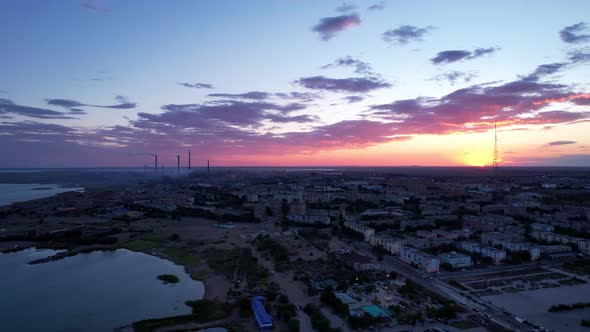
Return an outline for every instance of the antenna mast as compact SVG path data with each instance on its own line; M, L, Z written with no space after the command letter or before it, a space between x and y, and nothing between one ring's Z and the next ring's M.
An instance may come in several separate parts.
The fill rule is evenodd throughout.
M494 126L494 146L493 165L494 175L497 176L498 170L498 147L497 128L497 124L495 121Z

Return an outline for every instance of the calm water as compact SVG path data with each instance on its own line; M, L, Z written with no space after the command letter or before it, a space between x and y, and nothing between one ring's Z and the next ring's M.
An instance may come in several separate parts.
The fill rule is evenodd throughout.
M193 280L184 272L184 268L169 261L152 256L123 249L107 252L95 252L88 254L83 254L52 262L34 265L27 264L29 261L51 255L54 251L29 249L21 252L0 255L0 331L36 332L41 331L48 332L109 331L141 319L156 318L190 313L190 308L185 305L183 301L201 299L204 293L204 286L202 282ZM162 274L173 274L179 277L180 283L166 285L155 278Z
M83 188L62 188L61 186L54 184L0 184L0 206L7 205L17 202L21 202L36 199L52 196L61 193L71 191L83 191ZM42 190L34 190L34 188L45 188Z

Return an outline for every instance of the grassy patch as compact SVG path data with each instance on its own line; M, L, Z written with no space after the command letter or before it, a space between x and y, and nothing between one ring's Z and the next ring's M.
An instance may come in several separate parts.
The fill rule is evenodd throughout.
M169 274L162 274L164 275L160 275L156 278L162 281L166 284L171 283L177 283L179 282L179 278L177 276Z
M588 283L586 281L573 277L573 278L562 280L559 281L559 284L564 285L575 285Z
M451 323L450 324L450 325L459 329L469 329L474 328L480 326L469 320L465 320L463 321L459 321Z
M257 259L253 257L250 249L244 248L231 248L233 249L221 250L219 249L209 252L207 260L208 266L213 270L226 276L229 280L233 280L234 275L240 277L244 276L251 287L264 283L270 275L269 271L265 268L257 263Z
M204 270L200 270L195 272L190 275L193 280L204 280L208 275L208 271Z
M182 248L171 247L169 248L165 248L163 251L171 260L178 264L188 266L195 266L201 263L201 259L199 256L188 249Z
M187 301L186 304L192 308L192 314L145 320L135 322L132 324L135 332L150 332L155 331L163 327L171 326L190 323L202 323L219 320L226 318L228 313L229 307L225 303L206 300L197 300L195 301Z
M126 243L122 244L122 247L134 251L145 251L162 246L167 240L166 236L162 234L150 233Z
M564 270L580 275L590 275L590 260L586 259L580 259L575 261L568 263L563 264L562 267Z
M197 321L193 315L181 315L179 316L175 316L156 319L150 319L134 322L132 325L135 332L150 332L155 331L159 328L163 327L189 323Z
M506 287L501 289L503 292L510 293L516 293L522 291L524 291L524 289L520 289L512 287Z
M230 308L226 303L208 300L196 300L194 301L186 301L185 303L192 308L192 312L196 319L202 322L206 322L219 320L224 319L227 315Z

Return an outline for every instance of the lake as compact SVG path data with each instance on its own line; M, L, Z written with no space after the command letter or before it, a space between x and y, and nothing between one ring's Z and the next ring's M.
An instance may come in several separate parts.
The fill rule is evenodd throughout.
M30 265L29 261L52 255L56 251L28 249L17 253L0 254L0 331L38 332L73 332L84 331L95 332L110 331L138 320L186 314L190 313L190 308L183 303L187 300L201 299L204 294L204 286L202 282L192 280L185 272L183 267L156 257L123 249L112 251L100 251L78 255L60 260L42 264ZM162 274L174 274L180 279L178 284L165 284L156 277Z
M83 188L64 188L56 184L4 184L0 183L0 206L8 205L13 203L26 201L36 199L52 196L60 193L72 191L83 191Z

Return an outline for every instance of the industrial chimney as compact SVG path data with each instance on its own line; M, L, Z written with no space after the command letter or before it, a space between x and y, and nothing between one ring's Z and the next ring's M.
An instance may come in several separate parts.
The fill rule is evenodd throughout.
M155 156L155 173L157 173L158 169L158 157L157 155L153 155Z

